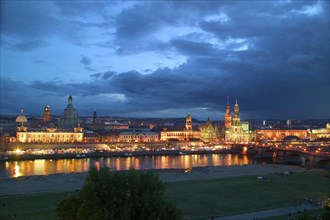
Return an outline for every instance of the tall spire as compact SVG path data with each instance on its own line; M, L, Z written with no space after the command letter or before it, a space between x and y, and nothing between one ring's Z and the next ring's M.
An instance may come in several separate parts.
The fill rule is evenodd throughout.
M234 114L233 121L233 125L240 125L240 122L239 109L237 98L236 99L236 103L234 107Z
M227 128L231 127L231 114L230 109L229 96L227 96L227 104L225 116L225 128Z

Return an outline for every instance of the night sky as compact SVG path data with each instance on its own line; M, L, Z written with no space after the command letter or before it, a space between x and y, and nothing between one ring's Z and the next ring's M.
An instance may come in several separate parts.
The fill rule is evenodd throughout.
M22 107L26 115L42 115L44 106L49 103L52 114L61 114L67 103L68 95L73 95L73 104L80 116L92 116L94 109L100 115L132 117L185 117L189 111L194 118L206 120L208 116L215 120L223 120L227 97L230 96L232 107L237 97L242 118L268 119L272 118L283 119L330 118L329 33L329 1L247 1L236 1L92 1L1 1L1 114L18 114Z

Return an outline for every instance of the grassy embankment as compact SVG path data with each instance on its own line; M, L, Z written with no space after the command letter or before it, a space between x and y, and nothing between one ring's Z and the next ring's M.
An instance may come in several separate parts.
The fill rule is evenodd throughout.
M179 182L166 184L166 197L183 211L185 218L192 219L208 219L212 216L220 216L237 214L292 205L299 203L306 197L311 198L326 198L330 193L330 178L324 173L296 173L289 175L280 175L274 174L269 176L270 182L259 180L255 176L247 177L226 178L213 180L206 180ZM57 219L55 209L58 202L67 197L68 193L51 193L45 194L10 196L0 197L0 219L12 219L11 215L15 214L15 219Z

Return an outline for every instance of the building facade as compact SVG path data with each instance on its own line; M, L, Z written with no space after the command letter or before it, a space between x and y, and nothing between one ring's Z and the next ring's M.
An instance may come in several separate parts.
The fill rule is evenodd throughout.
M124 131L126 132L121 132L119 135L119 141L122 142L155 142L159 141L159 137L157 132L146 131L142 132L144 131L137 132L139 131Z
M28 131L27 127L24 128L26 129L22 129L22 127L19 127L17 132L16 133L16 141L20 143L66 143L83 142L84 138L83 128L79 127L75 128L73 132L67 131L60 131L56 129L58 128L46 128L45 130L33 131Z
M16 122L20 124L17 128L16 137L16 142L21 143L66 143L83 142L84 136L83 130L80 126L74 127L71 131L67 130L59 130L56 128L47 128L40 130L33 130L29 131L28 127L24 125L24 124L28 122L26 117L23 115L23 111L21 111L21 114L16 118ZM72 97L71 100L72 101ZM72 106L72 102L71 103Z
M203 140L205 142L210 142L214 140L218 139L219 134L217 126L213 126L211 121L209 117L208 120L206 124L200 127L201 135L201 140Z
M308 134L311 140L320 139L330 139L330 125L328 122L325 127L326 128L316 129L312 129L307 132L310 134Z
M185 126L182 130L172 130L169 128L163 128L163 129L160 134L160 138L162 141L173 140L179 140L179 141L195 139L200 139L201 137L201 133L199 130L195 130L193 129L192 120L190 113L187 114Z
M286 137L291 136L295 136L301 139L306 139L308 134L308 129L264 129L262 130L256 130L257 139L260 140L268 140L279 141Z
M231 123L229 123L229 116L231 116L230 111L229 101L228 101L226 110L225 119L225 129L226 127L225 134L225 141L228 142L248 142L255 141L256 137L256 133L249 130L249 127L247 122L241 122L240 116L239 113L239 106L236 98L236 102L234 108L234 115L232 119L231 118Z

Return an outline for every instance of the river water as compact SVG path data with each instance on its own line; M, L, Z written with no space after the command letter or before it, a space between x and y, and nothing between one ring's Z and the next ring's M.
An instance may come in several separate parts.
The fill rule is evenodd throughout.
M6 161L0 162L0 178L9 178L36 175L47 175L57 173L74 173L87 172L92 166L101 167L105 166L113 170L127 170L131 167L142 170L147 169L167 169L171 168L180 169L185 169L194 167L211 166L222 166L241 165L257 163L246 155L218 154L205 154L201 155L195 154L190 155L181 155L159 156L127 157L88 158L62 159L42 159L19 161Z

